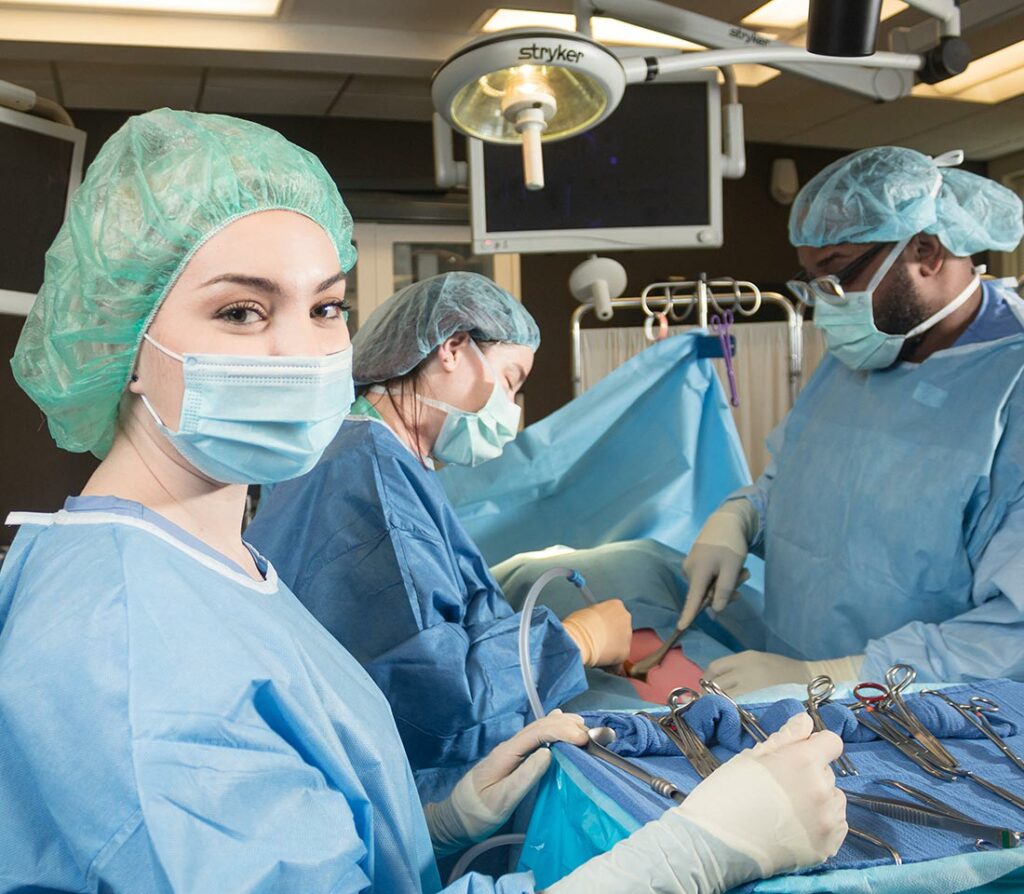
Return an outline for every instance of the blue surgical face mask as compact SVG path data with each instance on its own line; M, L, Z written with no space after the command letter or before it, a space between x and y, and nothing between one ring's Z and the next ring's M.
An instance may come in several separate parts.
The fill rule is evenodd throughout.
M338 431L353 402L352 348L322 357L175 354L146 334L145 338L157 349L183 364L184 390L178 431L171 431L161 420L144 394L140 397L162 433L191 465L213 480L230 484L271 484L301 476L313 468Z
M860 291L845 291L842 303L819 301L815 304L814 319L815 325L824 332L829 351L852 370L869 370L886 369L894 364L906 342L924 333L954 312L966 302L978 287L980 277L976 275L965 289L944 307L905 334L891 334L880 331L875 324L873 310L873 295L879 284L909 242L905 240L895 245L873 276L865 289Z
M476 466L501 455L505 445L517 436L522 409L508 397L500 385L492 367L476 343L471 341L470 345L476 350L484 366L494 378L494 386L486 404L479 411L467 411L449 404L417 395L418 401L447 413L446 417L431 453L433 457L446 463L465 466Z

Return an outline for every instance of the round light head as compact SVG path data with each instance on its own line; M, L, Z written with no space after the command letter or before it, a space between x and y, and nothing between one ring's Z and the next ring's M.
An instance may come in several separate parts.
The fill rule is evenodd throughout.
M617 57L603 46L577 33L524 27L490 34L471 42L448 59L432 76L432 96L436 109L456 129L470 137L497 143L520 143L523 112L532 108L543 114L545 125L540 138L546 142L566 138L587 130L605 118L617 107L625 87L625 74Z

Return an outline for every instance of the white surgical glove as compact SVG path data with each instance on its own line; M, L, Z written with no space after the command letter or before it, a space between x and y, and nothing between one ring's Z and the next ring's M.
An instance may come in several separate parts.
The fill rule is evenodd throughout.
M737 597L737 589L745 578L741 578L751 542L756 535L759 524L759 516L752 503L746 499L735 499L727 502L710 516L682 564L682 571L689 584L688 594L679 622L679 627L688 627L703 608L706 594L711 596L711 608L718 613L722 611Z
M582 662L586 667L604 667L620 665L629 657L633 631L631 615L621 600L609 599L573 612L562 621L563 627L580 650Z
M746 651L715 660L707 666L707 674L729 694L735 697L770 686L788 683L806 684L819 675L827 675L835 682L858 680L865 655L857 655L834 659L805 662L776 654L756 651Z
M510 739L498 745L462 778L444 802L427 804L424 808L429 832L437 856L453 853L488 837L509 819L522 800L547 770L552 755L546 746L561 740L583 746L588 740L586 726L577 714L565 714L556 709L547 716L526 726Z
M592 894L596 891L613 891L617 894L718 894L745 882L819 864L837 852L847 833L845 796L837 789L829 763L842 753L842 741L831 732L813 733L811 719L805 714L795 716L767 741L734 757L696 787L683 803L548 888L544 894Z

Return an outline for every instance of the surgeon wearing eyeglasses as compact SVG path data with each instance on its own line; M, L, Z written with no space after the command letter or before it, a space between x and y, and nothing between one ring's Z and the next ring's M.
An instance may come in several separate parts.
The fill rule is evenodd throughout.
M690 587L681 622L691 621L707 603L717 612L727 612L749 551L765 558L765 603L757 623L743 622L740 637L752 649L714 661L707 670L729 693L738 694L781 683L804 682L823 672L836 680L875 679L896 661L912 664L922 680L941 681L1004 676L1024 680L1024 302L1005 284L982 280L971 255L1016 249L1022 234L1022 205L1017 195L988 179L956 168L957 152L933 159L907 148L879 147L855 152L824 169L805 186L791 208L790 236L803 270L788 286L814 309L814 321L825 337L829 352L789 415L767 440L773 459L755 485L736 492L709 518L683 565Z

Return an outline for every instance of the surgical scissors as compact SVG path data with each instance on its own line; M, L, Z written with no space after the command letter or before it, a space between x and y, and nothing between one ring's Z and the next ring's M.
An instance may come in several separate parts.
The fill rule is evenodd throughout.
M1000 709L998 705L992 700L982 696L973 696L965 703L959 703L944 692L933 690L925 690L922 694L940 698L953 708L978 729L984 735L1019 769L1024 771L1024 759L1017 755L996 732L986 715L998 713Z
M769 737L754 714L742 706L714 681L701 678L699 684L706 693L722 697L728 701L737 711L741 726L756 742L763 742Z
M815 731L821 732L827 729L822 720L818 709L822 705L828 703L835 691L835 686L831 678L826 675L818 675L807 686L808 699L803 703L812 720ZM831 763L836 774L843 777L859 775L856 767L848 756L844 753Z

